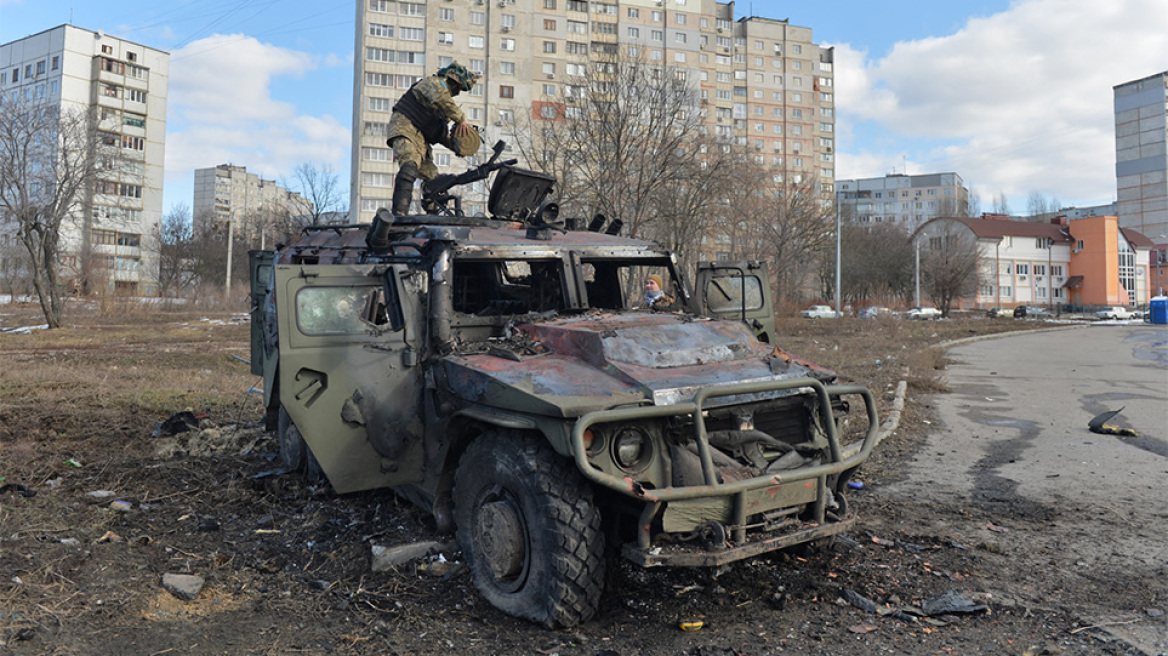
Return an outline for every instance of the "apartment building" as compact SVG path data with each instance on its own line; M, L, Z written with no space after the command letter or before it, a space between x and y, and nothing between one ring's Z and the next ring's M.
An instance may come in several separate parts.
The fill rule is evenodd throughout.
M255 236L264 241L268 229L284 218L308 215L313 211L313 203L297 192L289 190L273 181L247 171L246 167L222 164L215 167L196 169L194 173L193 218L197 229L209 222L222 226L230 225L236 235Z
M966 216L968 212L969 193L960 175L952 172L919 175L891 174L882 177L838 180L836 186L836 196L842 219L864 224L887 223L899 226L909 233L932 218Z
M1159 244L1168 243L1168 124L1168 70L1142 79L1118 85L1113 88L1116 141L1116 172L1119 222L1122 227L1135 229Z
M595 59L617 56L656 65L691 83L701 96L703 123L711 135L754 149L756 161L773 169L775 184L816 185L829 202L834 190L834 51L814 44L810 28L791 25L788 21L754 17L735 19L734 4L705 0L624 0L617 2L590 2L586 0L453 0L429 3L382 0L360 0L357 4L351 195L352 221L368 222L379 207L389 207L396 167L385 137L393 104L415 81L456 60L482 76L473 91L456 99L472 124L485 127L488 145L501 138L513 144L516 118L529 116L536 122L561 116L552 107L581 92L577 82ZM434 156L440 172L457 173L481 160L462 160L438 146ZM463 199L468 214L486 212L486 185L479 185Z
M111 289L124 293L150 295L156 293L159 266L158 253L161 218L169 54L144 45L69 25L62 25L0 46L0 93L16 101L53 103L63 112L98 107L100 139L106 145L120 144L122 159L118 166L101 170L95 187L87 192L79 215L61 225L62 280L78 279L84 266L91 283L101 277Z

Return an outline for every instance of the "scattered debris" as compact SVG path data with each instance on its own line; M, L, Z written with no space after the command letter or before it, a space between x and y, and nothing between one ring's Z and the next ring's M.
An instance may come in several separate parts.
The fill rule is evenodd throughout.
M197 575L177 574L168 573L163 575L162 580L162 587L176 597L184 601L192 601L198 596L205 582L203 578Z
M963 613L975 613L988 611L989 607L984 604L978 604L964 597L955 590L949 590L941 595L925 601L921 604L921 609L925 615L932 616Z
M165 435L173 436L182 433L191 431L199 428L200 418L190 411L182 411L174 414L166 420L157 424L152 436L155 438Z
M108 531L99 538L98 537L97 543L115 543L122 542L123 538L119 535L112 531Z
M1098 415L1091 419L1088 424L1089 430L1094 433L1126 436L1133 437L1139 437L1140 435L1137 431L1106 422L1122 412L1125 406L1118 410L1105 412Z
M6 483L0 486L0 494L12 491L17 493L24 497L29 498L36 496L36 491L28 488L24 485L13 483Z
M879 606L873 601L853 590L845 587L841 589L840 593L842 598L853 606L866 612L873 613L879 613Z
M453 544L435 541L425 541L392 546L372 545L371 550L372 559L371 566L372 571L376 572L387 571L395 566L445 550L449 550L454 548Z
M133 506L131 503L123 500L114 500L109 505L110 509L116 512L128 512L132 510Z
M696 632L703 628L704 624L703 620L698 619L696 620L683 620L679 622L679 628L685 632Z
M108 490L97 490L86 493L86 496L98 499L102 499L114 496L115 492Z

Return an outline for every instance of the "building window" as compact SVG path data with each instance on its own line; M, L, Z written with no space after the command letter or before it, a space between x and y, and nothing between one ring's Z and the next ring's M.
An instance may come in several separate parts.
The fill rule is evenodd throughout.
M469 36L468 47L478 49L483 49L485 44L483 36Z
M543 41L543 53L556 53L556 43L553 41Z
M370 12L388 13L390 4L390 0L370 0L369 5Z
M627 14L629 18L639 18L639 8L628 8Z
M406 16L425 16L425 4L419 3L399 2L399 14Z
M434 153L434 160L436 165L442 167L447 167L451 165L451 153Z
M505 51L515 51L515 40L511 38L502 38L500 44L501 49Z
M500 98L514 98L514 87L510 85L501 85L499 88L499 94Z
M514 62L505 62L500 62L500 73L504 75L515 75L516 71L516 66Z
M472 11L470 14L470 20L471 24L476 25L485 25L485 12L477 11Z
M501 27L508 29L513 29L516 25L516 19L515 15L503 14L500 21Z
M453 33L447 32L438 32L438 43L441 45L453 45Z
M541 118L546 119L556 119L556 111L554 105L545 104L541 106Z
M402 40L413 41L423 41L425 32L423 28L418 28L400 27L399 30L398 38Z
M390 98L368 97L368 110L373 111L388 112L392 111L393 102Z
M554 84L542 84L542 92L544 96L555 96L556 94L555 92L556 88Z
M439 8L439 20L446 22L452 22L455 20L455 16L454 9L450 8Z
M363 147L362 150L364 160L369 161L376 161L387 162L392 159L391 151L387 148Z
M374 23L369 23L369 35L371 36L389 38L393 38L394 34L394 26L390 25Z
M553 19L544 19L544 29L547 31L555 31L556 27L556 21Z

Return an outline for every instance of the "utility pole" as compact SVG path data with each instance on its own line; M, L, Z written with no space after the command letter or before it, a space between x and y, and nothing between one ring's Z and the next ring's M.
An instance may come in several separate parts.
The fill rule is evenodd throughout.
M835 309L837 316L842 317L841 304L841 220L839 199L837 194L836 203L836 250L835 273Z
M228 220L227 225L228 232L227 245L227 260L225 276L224 291L224 302L225 306L229 302L231 289L231 279L232 261L234 212Z

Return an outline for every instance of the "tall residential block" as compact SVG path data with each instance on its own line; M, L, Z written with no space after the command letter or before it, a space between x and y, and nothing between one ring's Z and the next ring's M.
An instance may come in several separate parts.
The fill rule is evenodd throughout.
M910 231L936 217L962 217L968 214L969 193L960 175L948 172L919 175L891 174L881 177L837 181L836 194L842 219L864 224L873 223L889 223Z
M258 237L262 241L266 230L285 218L309 215L313 209L312 203L297 192L291 191L271 180L266 180L257 174L248 172L246 167L222 164L215 167L196 169L194 173L193 216L196 227L200 227L209 222L223 226L229 224L237 235Z
M53 103L63 112L97 108L101 143L121 146L122 162L115 170L104 169L98 173L96 184L85 195L83 208L75 220L63 223L60 238L64 281L77 277L85 266L92 281L94 273L104 273L110 289L125 293L156 294L159 264L158 257L162 204L169 54L141 44L68 25L63 25L0 46L0 93L29 102Z
M1116 141L1116 170L1118 207L1120 227L1136 229L1157 244L1168 243L1168 120L1168 70L1142 79L1118 85L1113 88Z
M525 114L535 121L555 120L556 112L543 111L548 103L561 103L574 91L573 84L594 60L624 57L674 70L692 84L701 97L703 122L711 135L754 149L755 159L774 170L776 183L811 185L829 202L834 191L834 51L814 44L811 29L768 18L734 18L734 4L705 0L625 0L618 2L590 2L586 0L449 0L427 3L386 0L357 1L351 199L352 221L368 222L379 207L389 207L396 167L385 136L393 104L415 81L456 60L482 76L473 91L456 99L472 124L486 127L488 145L499 139L515 142L509 130ZM458 173L468 165L441 147L434 148L439 172ZM469 214L485 211L485 195L471 192L464 200Z

